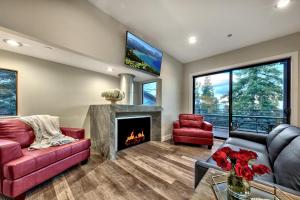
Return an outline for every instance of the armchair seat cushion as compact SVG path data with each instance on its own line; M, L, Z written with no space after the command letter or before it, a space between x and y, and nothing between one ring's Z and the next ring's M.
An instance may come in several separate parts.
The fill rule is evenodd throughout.
M89 149L91 143L89 139L83 139L76 142L60 146L54 147L49 147L49 148L30 151L26 148L22 149L23 156L15 160L9 162L4 165L3 170L3 176L7 179L14 180L22 177L58 161L64 159L82 151Z
M213 138L213 133L209 131L205 131L200 129L194 128L182 128L178 129L174 129L173 131L173 135L176 136L186 136L190 137L205 138Z

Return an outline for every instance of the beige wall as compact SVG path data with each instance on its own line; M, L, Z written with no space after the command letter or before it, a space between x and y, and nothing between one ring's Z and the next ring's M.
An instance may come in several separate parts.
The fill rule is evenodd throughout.
M299 77L300 68L298 60L300 49L300 33L296 33L291 35L257 44L218 55L206 58L186 64L184 65L183 86L183 97L182 107L185 112L192 112L192 76L227 69L234 67L242 66L248 64L258 63L263 61L272 60L285 57L292 57L291 103L291 123L296 125L300 125L300 119L299 115L300 111L299 98L299 86L300 82Z
M97 73L68 66L35 58L5 51L0 50L0 68L12 69L18 71L18 101L19 115L47 114L60 116L60 121L62 126L73 127L84 127L89 137L89 114L88 116L89 105L96 104L107 103L101 96L101 92L110 88L115 88L119 86L119 80L116 78Z
M162 80L162 103L163 107L162 126L162 132L164 139L169 139L171 136L172 124L177 118L178 120L178 115L181 111L181 100L182 92L181 94L182 82L182 64L165 54L164 56L162 72L161 76Z
M0 26L19 32L40 40L87 55L108 63L120 65L124 65L125 43L125 33L128 28L114 19L99 10L85 0L28 0L24 1L16 0L0 0ZM164 53L161 76L163 93L162 94L162 105L164 108L162 119L163 138L168 138L171 133L172 120L177 118L180 111L181 101L180 103L181 89L179 80L182 78L182 66L180 62ZM158 44L150 40L143 35L129 29L147 41L159 48ZM87 116L81 116L82 119ZM35 112L40 111L36 109Z

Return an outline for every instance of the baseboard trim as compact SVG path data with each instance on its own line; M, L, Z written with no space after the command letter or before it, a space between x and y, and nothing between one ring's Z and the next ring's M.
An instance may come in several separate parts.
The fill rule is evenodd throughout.
M161 138L162 143L163 142L169 140L171 140L172 136L172 134L168 134L170 135L166 135Z

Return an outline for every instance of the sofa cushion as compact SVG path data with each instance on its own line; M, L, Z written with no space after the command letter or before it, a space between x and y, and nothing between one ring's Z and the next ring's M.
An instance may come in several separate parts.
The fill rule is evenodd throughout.
M0 120L0 139L11 140L17 142L21 145L22 148L29 147L34 141L35 137L33 129L29 126L23 122L17 119L7 119L3 120Z
M251 141L243 139L237 138L236 138L230 137L232 138L228 138L225 143L228 144L235 145L243 148L250 149L254 151L264 153L264 154L268 154L266 146L260 143L258 143Z
M282 124L276 127L268 134L267 139L267 147L271 144L272 140L281 132L285 129L291 125L288 124Z
M173 131L173 135L176 136L182 136L195 137L202 138L200 137L207 138L213 138L213 133L209 131L205 131L200 129L194 128L182 128L178 129L174 129Z
M281 151L296 137L300 135L300 129L298 128L293 126L289 126L283 130L278 134L277 134L271 142L268 147L269 157L271 161L271 163L275 163L274 162Z
M49 165L63 159L89 148L91 143L89 139L84 139L68 144L59 146L36 150L30 151L26 148L22 149L24 156L18 159L12 161L5 164L3 168L3 176L8 179L12 180L17 179L33 172Z
M299 136L295 138L281 151L274 163L274 174L276 181L276 183L295 190L300 191L300 172L299 168L300 164L300 136Z
M183 114L179 115L180 126L183 127L197 128L201 128L203 120L203 117L201 115L187 114Z
M223 146L221 147L225 147L227 146L231 148L236 151L239 151L240 149L244 149L256 152L258 156L257 160L254 161L254 163L259 164L263 164L270 168L272 171L272 167L268 156L267 151L263 152L259 152L252 149L253 148L248 148L241 146L229 144L225 142ZM274 183L275 180L273 174L271 173L269 174L265 174L261 176L257 175L256 174L255 178L266 181ZM216 163L211 157L208 161L209 163L216 164Z

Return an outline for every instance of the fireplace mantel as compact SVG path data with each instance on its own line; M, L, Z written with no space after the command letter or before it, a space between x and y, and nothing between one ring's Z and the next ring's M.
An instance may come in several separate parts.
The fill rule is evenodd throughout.
M90 114L91 130L91 136L92 146L95 151L101 154L104 158L111 159L115 159L117 150L115 143L115 120L117 117L145 115L149 115L152 117L151 140L154 141L161 141L161 118L162 106L153 106L135 105L131 105L105 104L103 105L91 105L89 110Z

